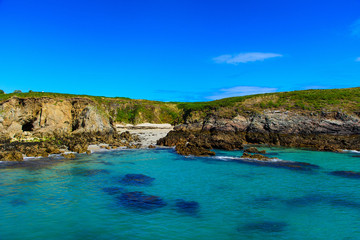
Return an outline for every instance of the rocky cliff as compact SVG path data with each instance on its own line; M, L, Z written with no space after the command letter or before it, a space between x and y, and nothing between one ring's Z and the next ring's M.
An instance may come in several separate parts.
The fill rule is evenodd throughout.
M95 132L114 132L111 119L99 110L95 102L86 98L63 98L59 99L55 98L23 98L13 97L0 103L0 133L2 138L26 137L47 137L55 135L67 135L72 133Z
M217 148L229 150L235 149L239 149L239 142L246 144L265 144L283 146L303 147L312 148L317 150L336 151L343 149L349 149L360 150L360 119L358 115L341 112L316 112L308 111L298 112L274 110L270 111L267 110L262 112L238 114L230 118L219 117L214 111L202 118L194 118L190 116L185 123L175 127L173 132L170 132L166 138L159 140L158 144L168 146L173 146L185 141L190 142L195 142L199 145L206 148Z

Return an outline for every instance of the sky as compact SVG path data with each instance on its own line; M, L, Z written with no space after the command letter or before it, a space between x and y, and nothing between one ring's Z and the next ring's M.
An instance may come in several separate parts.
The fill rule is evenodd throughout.
M354 0L291 0L147 0L127 1L119 0L0 0L0 88L8 93L17 90L54 92L168 101L208 101L228 97L270 92L311 89L360 87L360 0Z

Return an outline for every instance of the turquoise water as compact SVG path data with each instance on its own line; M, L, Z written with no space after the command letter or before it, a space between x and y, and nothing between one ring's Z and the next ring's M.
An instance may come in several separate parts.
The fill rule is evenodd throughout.
M252 165L215 158L207 158L185 157L175 154L173 149L135 150L127 150L78 156L76 160L39 160L8 166L0 164L0 240L17 239L140 239L263 239L360 239L360 179L352 179L329 175L329 171L342 170L360 171L360 158L354 157L355 153L336 153L318 152L287 148L262 148L284 160L297 161L315 164L321 167L310 171L299 171L273 167ZM123 192L141 191L146 194L158 196L168 205L153 209L145 209L129 206L119 201L119 197ZM140 186L127 185L120 181L127 174L144 174L155 179L150 185ZM178 199L197 202L200 207L194 211L181 211L176 204ZM242 156L242 151L217 151L217 156ZM121 187L118 193L110 194L104 191L105 187Z

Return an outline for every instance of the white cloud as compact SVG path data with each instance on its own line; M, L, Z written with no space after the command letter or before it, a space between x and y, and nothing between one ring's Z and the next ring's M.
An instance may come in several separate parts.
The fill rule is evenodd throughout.
M282 57L283 55L275 53L268 53L254 52L251 52L247 53L243 53L231 55L230 54L224 55L219 56L212 59L217 63L222 63L233 64L235 65L240 63L244 63L258 61L262 61L266 59L277 57Z
M360 62L360 57L359 57L355 59L356 62Z
M226 88L220 89L219 92L211 96L208 96L207 99L213 100L231 97L248 95L266 93L276 92L277 88L260 87L252 86L236 86L238 87Z

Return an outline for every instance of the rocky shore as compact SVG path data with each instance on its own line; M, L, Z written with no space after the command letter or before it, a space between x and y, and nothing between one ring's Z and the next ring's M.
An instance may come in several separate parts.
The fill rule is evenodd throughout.
M185 143L192 148L191 153L183 150L179 154L192 155L203 155L204 150L218 149L229 150L235 150L242 149L243 144L261 144L275 146L282 146L303 148L307 148L320 151L327 151L340 152L344 149L360 150L360 116L337 112L317 114L311 113L301 113L274 111L265 111L262 113L238 115L232 118L223 118L213 113L202 118L195 118L188 117L186 123L176 126L166 137L159 140L158 144L162 146L181 146Z

